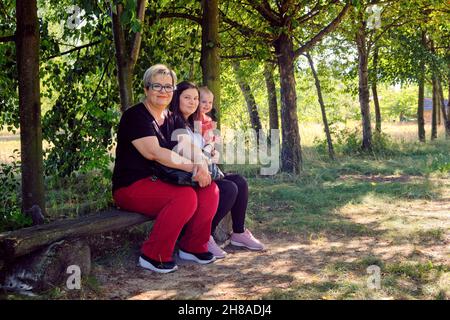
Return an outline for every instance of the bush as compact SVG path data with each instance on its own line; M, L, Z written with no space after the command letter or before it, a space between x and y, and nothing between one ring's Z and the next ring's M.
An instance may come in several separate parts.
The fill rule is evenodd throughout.
M17 150L14 150L14 154L10 157L14 160L10 163L4 163L0 164L0 231L16 229L31 225L32 223L31 218L23 215L21 211L20 188L20 167L19 154Z
M390 136L384 133L373 132L372 137L372 150L366 151L362 149L362 131L358 128L350 129L346 128L342 130L338 131L333 128L331 131L334 149L337 154L353 156L357 156L372 155L378 157L391 156L400 153L400 146L392 140ZM324 154L328 152L328 147L326 139L316 139L314 142L315 146L319 153Z

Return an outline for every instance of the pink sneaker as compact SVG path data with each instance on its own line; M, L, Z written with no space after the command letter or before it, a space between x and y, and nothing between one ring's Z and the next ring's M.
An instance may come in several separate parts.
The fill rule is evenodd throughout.
M218 246L212 236L210 236L210 238L208 242L208 251L214 255L217 259L225 258L225 257L227 253Z
M231 244L235 246L245 247L251 250L259 251L265 249L265 247L258 239L257 240L247 228L243 233L233 233L231 236Z

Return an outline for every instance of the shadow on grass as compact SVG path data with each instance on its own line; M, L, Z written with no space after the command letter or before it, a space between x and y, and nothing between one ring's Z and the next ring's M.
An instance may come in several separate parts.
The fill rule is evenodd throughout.
M442 287L439 283L450 271L449 267L444 265L434 265L430 262L424 263L398 262L400 261L384 262L376 256L369 255L350 262L337 261L331 263L321 270L319 280L308 283L295 282L287 289L274 289L261 298L266 299L296 300L301 299L381 299L448 299L448 288ZM367 272L367 267L375 265L381 268L379 288L368 287L368 281L371 274Z
M254 223L259 222L260 226L271 231L307 232L314 232L329 231L349 236L353 235L358 236L375 236L380 231L375 231L377 224L368 225L355 223L339 214L339 210L346 205L364 204L367 196L379 198L381 203L385 201L392 202L399 200L423 199L430 200L438 197L439 186L434 185L426 176L419 179L409 179L400 182L387 180L380 182L374 182L369 180L340 177L332 181L319 178L312 181L305 182L302 178L289 181L276 181L262 182L257 179L249 179L250 190L249 217ZM362 216L366 212L361 212Z

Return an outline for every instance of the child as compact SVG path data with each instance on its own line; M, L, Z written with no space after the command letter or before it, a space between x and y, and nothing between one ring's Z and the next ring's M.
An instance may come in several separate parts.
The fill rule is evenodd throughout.
M205 141L205 144L209 144L213 145L217 138L214 134L213 130L215 130L217 126L214 115L215 111L213 108L213 102L214 96L212 92L210 91L208 87L204 86L199 88L200 95L200 99L199 106L200 110L199 115L197 121L200 121L201 123L200 131Z
M251 233L244 225L246 211L248 200L248 186L245 178L237 174L226 174L224 179L216 181L220 192L218 209L212 223L212 235L217 226L227 213L231 211L233 230L231 237L231 244L237 246L245 247L251 250L262 250L266 247L257 239ZM211 118L206 114L214 112L213 106L214 94L205 86L199 88L200 94L199 104L200 112L198 118L201 123L201 132L205 141L205 145L210 144L213 148L215 143L219 143L219 137L214 135L213 131L216 127L215 119ZM216 258L224 258L226 254L215 242L211 234L208 244L208 251L212 253Z

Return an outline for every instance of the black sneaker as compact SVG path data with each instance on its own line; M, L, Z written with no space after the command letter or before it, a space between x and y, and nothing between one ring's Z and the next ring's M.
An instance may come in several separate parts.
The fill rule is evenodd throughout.
M139 259L139 265L144 268L147 269L160 273L168 273L173 272L178 269L177 265L172 261L168 262L164 262L156 261L145 256L146 255L141 255Z
M216 258L213 254L209 252L199 253L191 253L180 249L179 252L179 257L182 259L196 262L200 264L208 264L213 262L217 259Z

